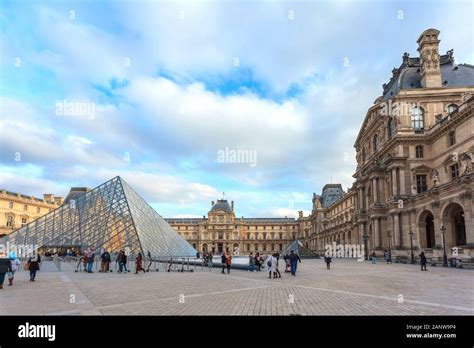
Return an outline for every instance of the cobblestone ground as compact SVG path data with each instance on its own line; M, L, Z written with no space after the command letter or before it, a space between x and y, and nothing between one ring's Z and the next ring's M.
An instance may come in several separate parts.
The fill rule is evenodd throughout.
M0 315L35 315L39 314L62 315L474 315L474 271L431 267L428 272L420 272L419 266L398 264L387 265L383 263L373 264L348 260L335 260L329 272L322 260L304 260L299 266L296 277L283 273L281 279L268 279L268 273L231 270L230 274L221 274L219 269L215 268L211 271L198 267L194 273L154 272L143 274L93 273L74 273L72 269L63 268L63 272L39 272L35 283L29 283L27 272L22 271L17 273L14 287L5 286L5 290L0 290Z

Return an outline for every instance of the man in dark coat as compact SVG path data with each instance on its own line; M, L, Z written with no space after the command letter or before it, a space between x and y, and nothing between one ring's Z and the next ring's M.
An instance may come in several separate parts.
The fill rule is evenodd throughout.
M106 250L105 249L103 253L101 256L101 268L100 272L108 272L109 270L109 265L111 261L111 257L108 251Z
M299 256L292 250L289 257L291 268L291 273L294 277L296 274L297 266L297 262L301 263L301 260Z
M427 271L426 267L427 261L427 259L423 251L419 256L420 256L421 270L422 271Z

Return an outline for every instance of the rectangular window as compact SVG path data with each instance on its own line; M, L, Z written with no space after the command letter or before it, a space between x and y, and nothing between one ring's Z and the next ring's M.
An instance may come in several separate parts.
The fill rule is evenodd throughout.
M37 210L37 214L40 214L41 210L40 207L36 207L38 208L35 210Z
M416 181L417 189L417 193L422 193L427 191L427 176L425 175L416 175Z
M455 164L450 167L451 169L451 178L453 179L457 179L459 176L459 167L457 162L456 164Z
M449 146L451 146L455 144L456 144L456 140L455 131L451 131L449 134Z
M23 210L26 211L28 210L28 206L26 205L24 205Z
M27 218L26 217L22 217L21 220L22 227L23 226L27 224Z
M13 207L13 203L11 200L9 203L9 208L12 209Z
M246 244L246 250L249 251L250 251L250 244Z
M419 145L420 146L416 146L416 158L423 158L424 156L423 150L423 146Z

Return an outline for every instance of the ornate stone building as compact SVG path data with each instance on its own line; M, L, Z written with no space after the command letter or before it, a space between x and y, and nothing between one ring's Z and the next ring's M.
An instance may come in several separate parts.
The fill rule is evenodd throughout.
M308 218L303 217L303 212L299 211L299 218L252 218L236 217L234 211L234 202L229 203L226 199L221 199L211 203L211 207L207 217L197 218L167 218L166 221L198 251L211 251L218 254L228 249L236 254L246 254L258 252L265 254L282 250L288 246L293 240L298 239L303 242L306 234L309 238L310 222Z
M357 163L352 189L334 204L323 209L313 205L312 223L310 243L315 250L321 250L324 242L341 235L353 243L364 243L369 250L374 250L380 255L390 246L392 257L403 259L409 258L412 244L417 253L422 249L431 259L440 260L443 255L443 234L445 239L448 256L472 262L474 255L474 215L472 191L474 175L472 169L472 162L474 151L474 66L455 63L452 49L444 55L439 54L439 30L429 29L420 35L418 41L420 57L412 58L406 52L399 68L393 69L390 81L383 86L383 93L368 110L355 143ZM345 209L352 214L352 222L337 217L337 209L341 211L340 203L353 201L353 206Z
M44 199L37 198L33 196L29 196L4 190L0 190L0 238L36 219L40 217L61 205L63 201L62 197L56 197L52 194L44 194Z
M324 186L321 195L313 194L313 206L312 213L309 219L311 236L308 241L310 249L321 255L324 254L325 246L334 242L338 244L352 244L353 236L352 232L353 228L352 223L354 215L354 204L356 197L355 191L351 190L344 192L340 184L328 184Z

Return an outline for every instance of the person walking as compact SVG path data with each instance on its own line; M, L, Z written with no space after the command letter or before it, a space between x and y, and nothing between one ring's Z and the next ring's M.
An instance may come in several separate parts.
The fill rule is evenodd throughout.
M120 273L125 272L129 272L127 268L127 256L123 250L121 250L117 258L117 261L119 265L119 271Z
M255 259L253 253L254 252L250 252L249 257L249 265L248 270L249 272L253 272L255 269Z
M36 277L36 273L40 270L41 257L35 252L33 252L33 255L29 258L27 262L29 271L30 273L30 282L34 282Z
M146 272L149 272L152 265L153 261L150 251L149 252L148 250L147 255L149 262Z
M139 252L136 259L135 264L136 262L136 270L135 274L138 274L138 272L143 271L143 273L146 273L142 266L142 261L143 261L141 253Z
M83 264L84 272L87 272L88 262L88 258L87 253L88 251L86 250L83 255L82 260L83 260Z
M384 259L388 265L389 262L389 255L388 250L384 250Z
M291 251L290 256L289 256L291 268L291 273L294 277L296 274L297 268L297 264L298 262L301 263L301 260L299 256L292 250Z
M274 255L276 259L276 264L275 271L278 276L278 278L281 278L281 274L279 270L279 257L280 257L279 253L275 253Z
M421 252L419 256L420 256L421 270L422 271L427 271L426 265L427 263L427 259L424 253L425 252Z
M277 261L275 255L270 255L267 259L267 265L269 273L269 278L271 279L273 273L273 278L276 278L276 263Z
M376 264L376 254L374 249L370 255L371 257L372 264Z
M221 257L221 261L222 267L221 273L224 274L225 272L226 264L227 260L227 256L225 252L224 252Z
M9 257L11 264L11 271L7 273L8 275L8 279L9 283L8 286L13 286L13 282L15 273L18 269L21 264L20 260L17 258L16 254L12 252L13 253L10 253Z
M105 249L101 256L101 267L100 272L105 272L103 273L109 272L109 266L111 261L111 257L108 251L106 250Z
M12 268L11 261L9 258L0 258L0 289L3 289L3 285L5 277L6 274L12 272Z
M261 265L262 267L260 255L258 251L255 255L255 262L256 272L261 271Z
M226 258L226 264L227 272L229 275L230 271L230 270L232 262L232 255L227 249L226 255L227 253Z
M327 270L330 270L330 265L332 261L332 260L331 256L324 256L324 261L325 261L327 266Z
M207 266L210 272L212 270L213 266L213 256L212 251L208 253Z
M92 271L95 257L95 255L91 246L88 250L87 259L87 272L90 273L95 273Z
M285 254L284 259L283 257L285 264L285 268L284 272L286 273L290 273L291 272L291 268L289 256L288 254Z

